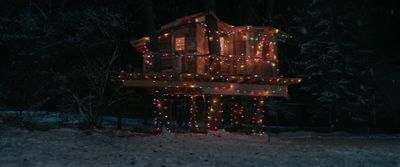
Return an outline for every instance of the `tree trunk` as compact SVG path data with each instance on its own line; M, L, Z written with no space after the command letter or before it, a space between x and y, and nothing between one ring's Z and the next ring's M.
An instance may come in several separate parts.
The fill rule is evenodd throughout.
M206 11L210 11L215 12L215 1L213 0L204 0L204 10Z
M154 19L155 19L153 10L152 3L150 0L144 0L145 6L144 13L145 17L145 23L148 34L149 32L150 38L150 48L153 52L158 51L158 40L155 26ZM153 63L154 63L155 70L158 71L159 66L160 62L160 59L156 58L155 58Z
M219 54L220 53L219 42L217 42L218 35L217 34L218 28L217 21L215 17L211 15L206 15L205 20L208 30L206 33L207 33L208 41L209 53L211 56L211 57L208 62L208 67L212 67L212 64L214 64L216 58ZM208 12L215 12L215 4L214 0L206 0L204 6L205 4L205 10ZM219 71L219 69L212 69L214 70L210 70L208 73L214 74L214 71Z

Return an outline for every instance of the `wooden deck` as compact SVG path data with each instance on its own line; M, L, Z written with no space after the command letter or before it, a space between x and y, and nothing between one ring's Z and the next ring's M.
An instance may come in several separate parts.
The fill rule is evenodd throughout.
M190 95L198 93L204 95L224 95L247 96L271 96L288 97L288 85L300 82L301 80L297 78L274 78L266 79L255 76L223 76L217 77L201 76L190 74L177 75L155 74L127 73L122 73L119 77L122 82L124 87L142 87L149 88L164 89L170 92L174 92L168 94L186 94Z

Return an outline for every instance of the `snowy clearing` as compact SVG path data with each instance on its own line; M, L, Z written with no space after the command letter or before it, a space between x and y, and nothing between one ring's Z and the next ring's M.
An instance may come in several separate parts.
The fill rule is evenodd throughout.
M153 135L129 132L120 132L111 130L93 131L86 131L64 128L45 131L30 131L18 128L2 128L0 132L0 163L2 167L15 166L101 166L222 166L345 166L400 166L400 135L388 136L384 135L374 136L357 136L341 133L322 134L298 132L273 135L269 143L266 136L251 136L242 134L223 132L214 132L207 134L195 134L191 133L181 134L167 134ZM127 137L119 137L114 134L130 135Z

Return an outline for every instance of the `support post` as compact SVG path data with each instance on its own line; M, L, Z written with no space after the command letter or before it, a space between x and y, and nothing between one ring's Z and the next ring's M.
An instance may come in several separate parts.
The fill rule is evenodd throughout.
M164 96L158 91L160 90L156 90L154 96L153 103L155 108L154 112L155 114L154 123L156 130L155 128L156 133L158 133L162 132L162 128L164 117L164 110L168 109L167 108L165 104Z
M256 109L254 119L255 119L254 121L256 124L254 129L254 133L261 133L263 132L264 124L263 120L264 118L264 111L265 113L264 106L264 97L261 96L256 98L257 102L256 105Z
M237 129L242 128L244 119L244 109L243 105L241 105L239 97L232 96L232 105L231 103L232 109L232 124L231 124L235 130L239 130Z
M190 126L192 130L192 131L198 128L198 125L196 120L197 118L197 112L198 112L196 103L195 98L195 96L190 96L191 100L190 115Z
M222 117L223 109L222 111L222 106L223 104L221 100L221 97L217 95L212 95L214 96L211 96L209 113L208 118L208 128L211 130L219 130L219 129L222 125L223 120Z

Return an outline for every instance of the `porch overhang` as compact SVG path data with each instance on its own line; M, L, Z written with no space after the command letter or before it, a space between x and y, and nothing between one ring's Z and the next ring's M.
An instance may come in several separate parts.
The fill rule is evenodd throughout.
M266 79L257 75L249 76L224 76L204 75L200 75L189 73L179 75L155 73L150 74L148 73L127 73L122 71L118 77L124 87L141 87L151 89L161 90L168 93L170 95L220 95L243 96L265 96L288 97L288 85L293 84L301 83L301 78L270 78Z
M224 95L247 96L255 96L253 97L262 96L267 96L288 97L288 90L287 85L270 85L250 84L232 83L210 82L196 82L184 81L186 82L178 81L167 81L145 80L122 80L123 86L126 87L137 87L152 88L169 90L173 89L177 90L173 94L190 94L188 90L192 90L191 94L212 95ZM179 91L179 89L185 89L185 91Z

